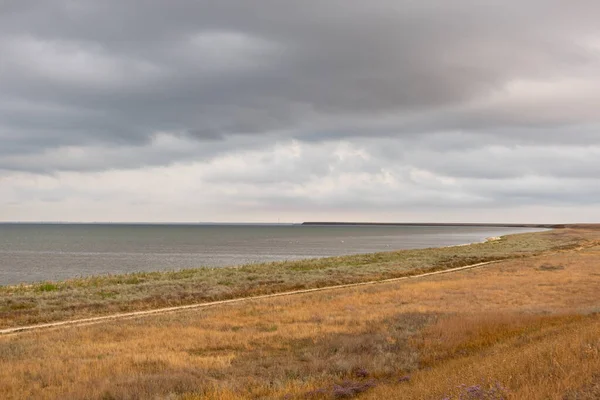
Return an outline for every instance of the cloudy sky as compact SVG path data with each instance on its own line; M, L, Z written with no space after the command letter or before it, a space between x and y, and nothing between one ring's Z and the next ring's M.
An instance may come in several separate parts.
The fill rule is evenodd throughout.
M546 0L368 0L205 0L0 0L0 221L60 221L297 222L309 220L398 221L587 222L600 221L600 4L597 0L560 1Z

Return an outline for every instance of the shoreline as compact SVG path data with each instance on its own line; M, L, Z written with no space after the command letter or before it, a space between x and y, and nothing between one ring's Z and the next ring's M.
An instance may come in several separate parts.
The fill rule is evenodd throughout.
M433 224L429 225L419 224L384 224L383 225L396 226L443 226L501 228L530 229L540 229L534 231L530 230L525 232L513 231L504 233L500 236L484 237L480 237L471 242L446 245L441 244L425 247L390 248L358 253L352 253L337 255L311 256L296 258L283 258L278 260L250 262L237 264L223 265L203 265L187 268L186 267L180 268L176 267L160 269L141 269L129 272L116 273L104 272L93 273L89 275L77 275L54 279L54 278L25 281L4 284L0 283L0 289L5 288L31 287L46 283L53 284L59 284L66 281L92 279L107 277L115 277L157 273L164 274L201 269L239 269L255 265L326 259L344 257L375 255L382 253L386 253L404 251L446 248L461 247L498 240L505 236L543 232L554 228L548 228L525 226L519 226L480 224ZM297 226L305 225L318 224L307 222ZM340 223L350 226L356 224L352 223ZM327 223L332 226L339 223ZM366 225L380 225L367 223Z
M512 234L506 234L508 235L496 236L488 237L483 240L476 242L466 243L453 245L445 246L441 246L444 248L462 247L480 243L485 243L494 242L502 240L503 237L511 235ZM545 232L543 231L538 231L541 232Z
M464 246L419 249L302 260L245 265L232 268L203 268L175 271L134 273L125 275L99 276L15 286L0 286L0 329L60 321L226 300L325 287L398 278L453 269L484 262L527 257L580 246L584 239L576 231L550 230L539 232L506 235L500 240L480 242Z

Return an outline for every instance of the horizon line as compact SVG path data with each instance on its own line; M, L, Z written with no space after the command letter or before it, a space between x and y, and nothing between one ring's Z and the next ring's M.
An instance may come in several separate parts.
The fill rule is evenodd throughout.
M292 222L245 222L241 221L235 222L207 222L199 221L195 222L147 221L0 221L0 225L187 225L191 226L196 225L273 225L290 226L294 225L315 226L333 226L337 225L348 226L358 226L362 225L367 226L443 226L486 226L529 227L564 227L565 225L584 224L594 224L592 223L535 223L513 222L395 222L363 221L314 221Z

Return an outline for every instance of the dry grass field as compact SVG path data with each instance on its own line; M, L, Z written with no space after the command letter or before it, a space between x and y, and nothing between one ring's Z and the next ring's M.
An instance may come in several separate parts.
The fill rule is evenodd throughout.
M231 304L199 310L76 327L37 331L0 337L0 397L4 399L322 399L347 398L384 399L600 399L600 231L580 229L552 232L556 244L540 251L516 251L519 256L488 267L406 281Z

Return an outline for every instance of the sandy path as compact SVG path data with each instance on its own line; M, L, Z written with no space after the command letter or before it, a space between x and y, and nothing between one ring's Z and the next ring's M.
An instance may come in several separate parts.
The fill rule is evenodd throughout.
M154 315L170 313L233 303L238 303L284 296L288 296L323 291L332 290L387 283L420 278L436 275L452 273L470 269L478 268L492 264L498 263L507 260L497 260L439 271L409 276L375 281L371 281L299 290L271 294L231 299L211 302L201 303L134 312L122 313L103 316L54 322L50 323L17 327L2 329L0 331L0 335L9 335L46 329L63 327L80 326L105 322L115 320L128 319Z

